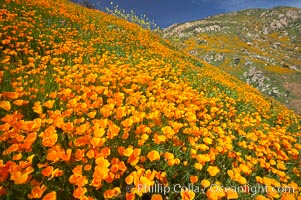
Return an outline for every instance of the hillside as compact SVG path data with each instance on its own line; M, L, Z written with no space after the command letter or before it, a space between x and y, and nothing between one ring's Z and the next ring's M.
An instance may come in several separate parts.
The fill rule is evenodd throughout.
M165 37L172 38L177 43L179 48L204 60L235 76L260 90L263 94L271 96L298 112L301 113L301 22L301 9L288 7L276 7L272 9L251 9L209 17L205 19L181 24L176 24L164 29Z
M157 35L134 24L99 11L88 9L65 0L0 0L0 199L67 199L91 200L96 199L186 199L254 199L258 200L273 199L301 199L301 117L269 97L263 96L251 86L211 65L175 48L171 43Z

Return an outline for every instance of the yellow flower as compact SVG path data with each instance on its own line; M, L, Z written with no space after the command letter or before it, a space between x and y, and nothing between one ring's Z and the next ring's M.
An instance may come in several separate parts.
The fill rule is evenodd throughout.
M195 193L191 190L182 190L181 193L182 200L193 200L195 197Z
M153 150L147 154L148 159L152 162L156 160L160 160L160 155L158 151L154 150Z
M257 195L255 199L258 200L269 200L269 198L267 198L262 195L258 195L258 197Z
M210 175L211 176L215 176L219 173L220 169L216 166L209 166L207 170L207 171Z
M174 158L174 154L167 152L164 153L164 158L168 160L169 160Z
M217 185L214 185L214 186L207 190L206 194L209 200L218 200L223 198L224 196L225 198L225 193L222 187Z
M38 101L36 102L35 102L33 107L33 111L38 114L42 114L43 110L42 105L41 107L41 103L42 102Z
M227 199L238 199L238 194L235 190L231 188L230 189L226 188L228 189L225 189L225 191Z
M43 106L44 106L50 109L53 107L55 100L49 100L45 102L44 102Z
M1 101L0 104L0 108L5 109L3 110L10 111L11 109L11 105L9 101Z
M205 179L204 178L201 182L202 187L206 188L210 186L210 184L211 184L209 180Z
M130 157L134 151L133 152L133 148L129 148L131 147L128 148L123 151L123 155L127 157Z
M203 140L204 143L208 145L212 144L212 139L207 137L206 136Z
M199 163L195 163L194 166L195 169L202 170L203 166L203 165Z

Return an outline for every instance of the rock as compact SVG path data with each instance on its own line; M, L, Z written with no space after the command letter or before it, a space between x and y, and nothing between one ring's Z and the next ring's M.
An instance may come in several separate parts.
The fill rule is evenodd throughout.
M194 30L198 33L206 32L217 31L221 31L221 27L217 25L211 25L213 26L202 27L204 28L200 27L198 27Z
M239 64L240 60L240 58L238 57L234 57L234 64L237 65Z
M264 76L262 72L255 67L252 67L249 69L250 70L243 73L243 77L246 78L246 83L250 85L252 85L262 92L262 93L270 95L271 96L278 97L282 94L279 91L276 87L271 88L271 84L269 83L269 79Z
M289 69L296 70L297 70L297 67L295 66L289 66Z

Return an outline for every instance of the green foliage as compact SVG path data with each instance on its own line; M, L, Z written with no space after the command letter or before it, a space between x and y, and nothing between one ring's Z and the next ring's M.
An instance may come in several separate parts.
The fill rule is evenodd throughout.
M131 22L135 23L141 26L146 29L153 30L157 30L157 31L161 28L153 21L155 20L151 20L144 14L139 16L132 10L129 12L128 12L124 9L120 8L118 5L114 5L113 1L112 3L111 1L111 8L106 7L105 10L108 13L124 19Z

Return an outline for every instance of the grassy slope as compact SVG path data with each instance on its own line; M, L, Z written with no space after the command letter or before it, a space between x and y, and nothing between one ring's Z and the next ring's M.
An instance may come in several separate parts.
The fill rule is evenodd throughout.
M201 58L205 58L206 55L222 55L223 59L216 61L211 61L214 65L238 78L244 80L243 73L251 67L255 67L264 73L264 76L269 78L269 83L278 89L280 93L274 98L291 108L300 113L301 111L299 100L301 96L296 91L300 90L300 81L301 75L300 71L288 69L282 66L301 66L300 53L300 35L299 31L300 21L297 20L288 27L274 31L270 30L268 34L261 33L265 27L270 28L270 24L273 20L277 19L279 14L285 14L289 11L298 10L297 8L290 8L280 7L272 10L260 9L245 10L240 12L214 16L205 20L208 24L203 25L201 24L192 28L182 31L184 33L192 33L192 36L184 37L181 41L180 48ZM215 24L225 29L219 32L212 32L208 31L203 33L197 33L193 31L197 27L207 27L211 22L211 26ZM235 64L234 58L240 58L240 62ZM292 89L286 85L296 85ZM282 34L284 29L289 35ZM258 86L253 82L254 87ZM200 23L196 21L192 23Z
M203 62L194 59L185 53L173 50L170 44L156 35L133 24L97 11L89 10L65 1L0 1L0 55L1 59L0 70L1 79L0 92L0 154L0 193L8 199L39 198L51 199L94 198L101 199L114 197L122 199L150 198L150 193L136 190L139 184L152 184L157 183L172 186L179 184L186 186L192 183L201 188L209 187L206 183L228 186L251 185L287 186L294 187L295 194L273 193L256 194L258 199L280 195L284 199L290 196L300 196L300 149L301 135L300 117L274 101L262 96L255 90L236 79ZM236 197L235 193L222 191L216 194L207 188L204 192L172 192L165 195L172 199L189 199L193 196L197 199L215 199L214 195ZM252 193L238 192L238 199L253 198ZM131 193L126 193L126 184L136 186Z

